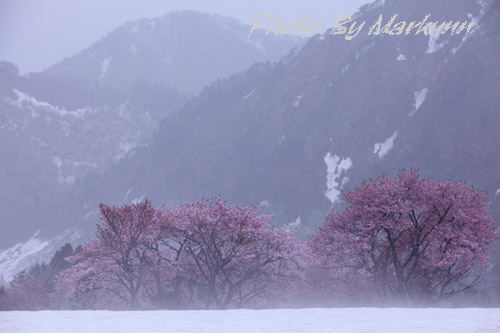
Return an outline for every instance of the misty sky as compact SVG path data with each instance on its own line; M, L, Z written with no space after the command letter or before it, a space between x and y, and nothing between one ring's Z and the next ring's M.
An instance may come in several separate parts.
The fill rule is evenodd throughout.
M167 11L186 9L191 9L234 17L245 23L250 23L256 15L264 13L274 16L279 15L285 21L303 20L309 15L313 21L334 22L333 17L337 15L350 14L356 11L361 5L371 1L367 0L322 0L308 1L286 0L255 0L251 1L229 0L217 0L213 1L201 0L62 0L0 0L0 59L16 63L22 72L39 71L85 48L118 26L126 22L146 17L163 16Z

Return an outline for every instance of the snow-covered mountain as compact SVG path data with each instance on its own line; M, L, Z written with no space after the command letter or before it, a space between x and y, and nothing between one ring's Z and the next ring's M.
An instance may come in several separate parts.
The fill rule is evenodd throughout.
M248 38L250 27L234 19L217 15L212 15L191 11L175 11L158 18L137 20L119 27L104 38L78 54L66 59L43 72L49 75L65 79L80 78L115 87L128 87L139 81L144 80L174 88L188 94L196 94L206 85L215 80L223 78L235 72L244 70L253 63L260 61L276 61L292 48L303 44L303 39L298 37L266 35L264 30L256 31L255 36Z

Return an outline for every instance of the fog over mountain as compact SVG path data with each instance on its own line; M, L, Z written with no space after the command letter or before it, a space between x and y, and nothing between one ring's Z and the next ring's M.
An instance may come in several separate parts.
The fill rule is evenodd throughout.
M302 232L312 232L317 228L332 205L342 207L340 192L344 188L359 186L363 180L385 174L394 176L400 168L418 167L424 177L462 181L489 192L493 212L498 216L500 179L497 171L500 155L493 147L500 143L499 84L500 7L492 1L441 1L439 5L431 1L378 1L361 8L355 20L373 23L382 13L386 23L395 12L401 19L420 21L430 12L434 21L475 21L476 25L467 36L460 34L393 36L362 33L351 41L326 33L312 37L301 50L292 52L278 64L255 64L247 71L210 85L178 113L166 119L150 145L108 172L105 178L107 193L102 192L102 183L97 183L91 189L106 196L109 201L117 200L130 190L133 197L147 196L157 203L173 204L218 195L230 201L264 207L264 211L276 214L274 222L279 225L300 219Z
M470 34L368 35L367 28L350 42L327 31L311 37L304 46L295 48L277 63L257 61L277 60L287 50L300 45L300 41L257 34L246 40L249 28L230 19L191 12L174 12L161 18L128 23L84 51L49 68L41 74L20 78L11 65L5 64L1 80L2 152L9 162L2 173L2 181L9 181L1 201L2 225L9 231L0 240L4 248L23 242L0 255L0 264L6 271L21 267L18 259L32 253L41 255L64 240L83 241L94 231L98 202L116 204L149 198L156 204L169 206L219 195L229 202L262 207L264 212L275 214L274 224L299 223L299 238L316 230L331 207L342 208L340 190L361 185L363 180L381 175L396 175L399 169L417 167L424 177L463 181L489 192L493 215L500 218L500 177L498 173L500 133L500 7L496 1L473 0L441 1L380 0L362 7L353 19L373 24L382 13L385 23L397 12L399 20L419 21L430 12L432 21L475 21ZM200 94L187 102L189 95Z
M253 63L263 61L278 61L290 48L301 45L302 39L298 37L286 36L266 35L264 30L259 30L253 38L248 39L249 26L231 18L192 11L176 11L155 19L144 19L126 24L116 29L107 36L73 57L68 58L44 71L47 75L65 79L82 78L105 85L115 87L128 87L138 81L146 81L174 88L186 94L196 94L206 85L213 81L245 69Z
M123 25L84 51L55 65L44 72L20 75L16 65L5 61L0 62L0 129L2 162L0 166L0 222L4 231L0 236L0 249L5 249L19 242L17 246L0 253L0 269L8 277L24 266L40 259L36 254L42 250L42 256L51 255L60 243L80 236L79 228L82 218L87 217L89 231L95 224L95 216L90 213L98 207L85 201L101 201L102 194L89 192L87 183L93 179L106 179L101 174L108 168L122 159L133 154L137 148L147 146L163 119L174 113L206 84L234 72L241 71L254 62L277 60L290 49L303 43L303 39L278 36L265 36L265 32L259 31L256 39L247 40L248 27L231 18L188 11L171 13L156 19L145 19ZM42 239L55 239L51 243ZM193 33L185 35L190 28Z

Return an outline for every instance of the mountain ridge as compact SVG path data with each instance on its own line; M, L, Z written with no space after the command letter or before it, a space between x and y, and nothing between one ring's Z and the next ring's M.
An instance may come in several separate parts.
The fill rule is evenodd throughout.
M290 53L277 64L256 64L246 71L209 85L178 114L165 120L151 145L106 175L113 180L113 172L122 176L110 188L122 189L133 188L160 203L176 204L216 195L238 203L259 205L262 200L270 203L270 211L278 215L277 224L286 224L301 216L304 225L313 230L322 222L320 217L333 205L326 193L330 193L335 206L343 206L337 193L343 188L360 185L363 180L385 174L395 175L400 168L418 167L426 178L466 180L471 184L495 194L500 182L493 169L500 161L500 155L491 152L491 145L478 150L479 139L499 143L497 114L495 110L499 73L496 69L498 45L488 39L498 40L498 7L492 1L461 1L449 11L449 2L440 2L438 6L426 0L416 5L408 1L381 1L362 7L357 15L358 20L375 21L381 13L385 16L395 13L418 18L431 11L436 19L465 21L471 17L477 20L479 26L468 35L441 35L438 40L443 46L437 50L435 37L424 34L405 38L361 35L350 41L325 33L311 37L302 49ZM492 195L492 211L496 213L498 203ZM474 114L463 107L475 103ZM469 123L469 132L459 127ZM486 172L470 173L473 168ZM465 77L457 81L457 74ZM490 119L487 126L482 119ZM461 146L454 145L459 139Z
M145 80L176 89L186 94L195 95L206 85L215 80L245 69L254 62L270 60L277 61L288 49L302 45L302 39L298 37L267 35L262 31L257 31L255 38L250 39L246 38L250 28L235 19L213 14L203 13L192 11L174 11L160 17L129 22L115 29L106 36L79 53L63 60L43 71L46 75L67 79L75 78L86 79L117 87L128 87L138 81Z

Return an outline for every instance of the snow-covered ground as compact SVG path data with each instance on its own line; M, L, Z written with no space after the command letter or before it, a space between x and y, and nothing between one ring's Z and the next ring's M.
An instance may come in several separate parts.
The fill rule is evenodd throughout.
M262 310L196 311L161 311L139 312L82 311L0 312L0 332L49 332L53 333L60 332L181 332L210 333L256 332L260 333L283 332L382 332L387 333L420 332L424 333L441 332L465 333L480 332L500 332L500 309L406 309L388 308L384 309L366 308L347 308L341 309Z

